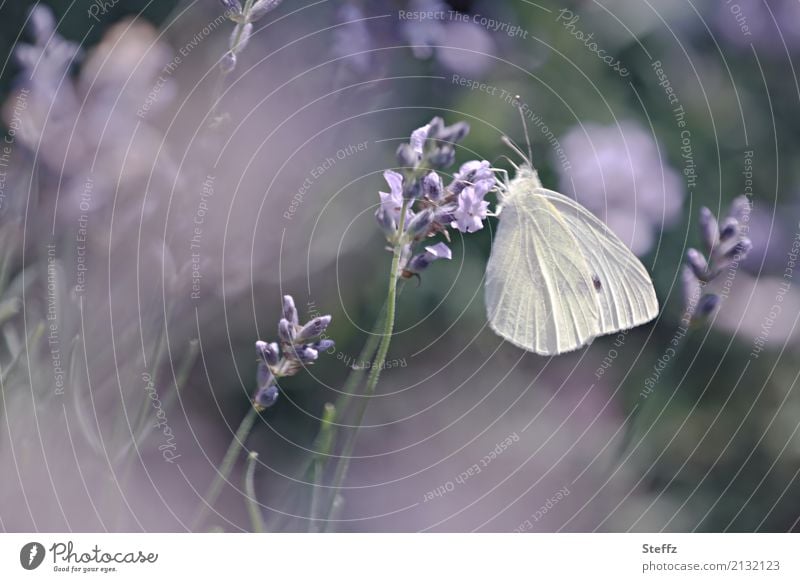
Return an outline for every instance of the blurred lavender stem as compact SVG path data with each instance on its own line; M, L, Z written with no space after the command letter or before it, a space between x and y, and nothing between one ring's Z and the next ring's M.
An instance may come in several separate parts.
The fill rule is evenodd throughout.
M403 245L402 237L397 237L394 246L386 304L386 315L383 333L377 353L370 369L364 396L360 401L356 416L355 426L348 437L335 471L327 516L326 531L330 531L332 513L338 496L347 473L359 431L365 415L370 398L374 393L383 367L377 364L384 361L388 353L394 326L397 294L398 280L400 276L400 262ZM400 212L398 230L399 234L404 232L406 215L410 200L404 199Z
M322 487L324 472L325 462L332 449L334 442L333 424L336 416L336 409L333 404L327 403L324 408L320 429L314 446L315 452L312 464L312 473L313 483L310 516L308 527L308 532L314 532L318 530L318 525L317 521L319 518Z
M234 68L229 68L223 64L226 56L233 54L235 60L235 54L231 51L240 45L244 29L243 26L237 25L234 37L231 41L230 45L232 49L226 52L220 64L215 88L212 94L212 105L208 117L210 127L214 127L220 121L218 112L219 106L228 76ZM246 0L242 13L248 15L255 0Z
M265 531L264 524L260 508L257 499L254 484L254 476L256 464L258 457L258 453L253 451L248 454L247 466L244 479L244 488L247 500L247 505L253 531L257 533L261 533Z
M215 504L222 490L223 484L228 481L240 450L243 446L254 425L255 421L258 416L258 410L256 405L252 404L239 426L225 454L215 477L203 498L202 503L197 515L192 523L191 530L196 532L202 525L209 511Z

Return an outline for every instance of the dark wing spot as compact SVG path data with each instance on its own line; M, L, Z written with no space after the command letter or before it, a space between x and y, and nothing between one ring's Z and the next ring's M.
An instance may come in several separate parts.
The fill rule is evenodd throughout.
M602 284L599 278L596 274L593 274L592 277L593 284L595 289L599 292L602 288Z

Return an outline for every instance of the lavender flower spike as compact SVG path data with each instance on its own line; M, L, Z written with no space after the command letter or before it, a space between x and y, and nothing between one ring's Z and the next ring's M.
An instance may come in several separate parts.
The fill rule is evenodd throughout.
M289 294L283 297L283 316L278 325L280 345L259 340L255 344L256 352L259 357L257 371L258 389L253 399L254 406L260 410L266 409L274 404L278 397L277 379L294 375L305 365L310 364L317 360L320 353L331 350L335 345L333 340L321 336L326 330L332 319L330 315L316 317L301 327L294 300Z
M707 320L718 310L722 298L712 291L705 291L705 287L711 285L725 269L738 267L738 262L744 259L752 247L751 241L743 235L743 229L740 225L740 220L747 220L746 214L749 210L749 203L740 197L732 203L730 215L719 223L709 208L701 208L698 223L702 242L708 258L696 249L688 249L682 275L687 313L691 315L691 320L694 325Z

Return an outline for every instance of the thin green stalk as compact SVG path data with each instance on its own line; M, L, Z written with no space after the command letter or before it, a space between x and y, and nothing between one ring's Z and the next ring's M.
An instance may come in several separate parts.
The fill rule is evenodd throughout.
M224 484L229 478L236 461L236 457L243 446L253 427L258 415L255 406L251 406L241 423L229 445L218 471L203 499L202 504L192 524L192 530L196 531L203 523L209 509L213 507L221 492Z
M325 462L334 444L332 427L336 414L336 407L328 402L324 408L319 432L315 444L315 454L312 463L312 479L313 483L308 528L310 532L316 531L318 526Z
M400 217L398 229L399 236L394 246L386 304L386 315L384 329L379 348L371 367L364 396L360 401L356 416L356 422L347 440L334 476L327 517L326 531L330 529L332 514L337 497L344 481L355 446L358 434L365 415L368 404L375 391L383 367L381 363L385 361L390 346L395 320L396 304L400 262L403 246L402 233L404 232L406 212L408 207L408 201L404 200L400 213Z
M265 532L263 519L259 505L256 496L254 484L254 475L258 457L258 453L254 451L248 454L247 467L245 472L244 487L247 498L247 505L253 531L259 533Z

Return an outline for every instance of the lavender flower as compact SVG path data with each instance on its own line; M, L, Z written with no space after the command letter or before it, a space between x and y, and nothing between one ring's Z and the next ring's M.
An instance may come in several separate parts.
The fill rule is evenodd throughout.
M454 213L454 219L451 226L465 233L475 232L483 228L483 221L486 217L488 212L488 202L484 201L483 197L475 187L470 186L463 189L458 196L458 205Z
M693 323L699 323L705 321L715 313L721 302L721 296L713 291L705 291L705 287L714 282L728 268L736 269L752 248L752 244L746 236L747 229L740 224L749 212L749 202L746 197L740 196L733 201L729 215L720 223L708 208L701 208L698 223L704 253L694 248L687 249L686 262L682 272L686 309Z
M404 277L408 277L417 275L426 269L434 260L443 259L452 260L452 251L445 243L441 242L431 246L425 247L425 252L414 256L408 262L404 269Z
M280 345L259 340L255 344L258 360L257 377L258 388L252 402L260 411L269 407L277 401L279 391L277 385L277 379L295 375L303 366L311 364L318 359L320 353L333 349L336 344L329 338L321 337L331 322L331 315L315 317L304 325L300 325L298 313L293 299L289 294L283 297L283 317L278 324L278 333Z

